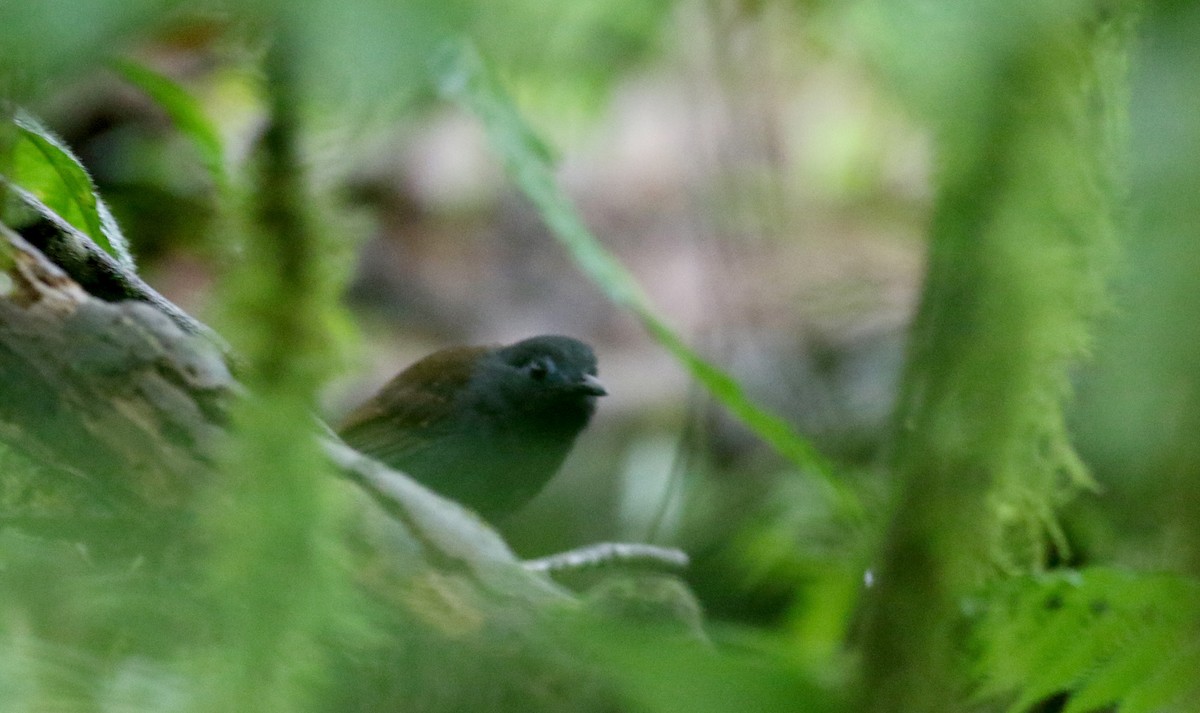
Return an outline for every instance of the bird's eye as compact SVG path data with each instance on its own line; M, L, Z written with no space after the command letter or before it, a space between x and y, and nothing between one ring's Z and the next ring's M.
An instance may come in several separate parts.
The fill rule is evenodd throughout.
M539 359L529 363L526 368L527 372L532 379L536 381L540 381L544 380L551 370L550 364L546 360Z

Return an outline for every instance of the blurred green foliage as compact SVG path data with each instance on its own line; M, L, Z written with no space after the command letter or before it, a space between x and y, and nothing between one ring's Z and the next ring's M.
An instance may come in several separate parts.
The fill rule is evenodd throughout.
M166 111L174 127L188 139L196 149L207 172L218 187L224 189L228 183L226 164L226 154L221 137L212 122L208 119L200 102L185 89L168 77L145 66L128 60L118 60L114 66L123 78L147 93L155 103Z
M982 683L977 693L980 698L1018 691L1007 711L1025 711L1041 700L1069 691L1074 693L1063 710L1078 713L1117 705L1120 711L1193 710L1198 695L1192 674L1200 663L1200 650L1195 639L1197 584L1194 579L1167 574L1135 574L1103 567L1095 567L1077 572L1058 572L1021 576L998 582L977 601L983 605L976 613L975 642L979 648L976 672Z
M890 446L888 512L869 514L856 482L666 325L625 269L588 229L555 180L555 152L524 116L528 96L543 123L563 95L598 102L622 75L662 47L663 28L683 2L503 3L309 0L286 4L263 1L251 5L79 2L63 5L13 1L0 5L0 99L6 112L45 97L84 70L202 12L263 61L269 119L256 157L237 166L187 90L137 64L122 63L124 76L151 96L196 148L212 179L240 260L219 291L224 331L240 354L240 375L253 394L235 409L222 474L196 506L197 547L179 569L156 570L136 560L96 561L65 544L20 533L11 516L0 538L0 705L5 710L309 710L337 707L328 692L349 685L435 689L442 709L468 699L522 711L521 687L505 688L498 662L509 646L536 659L529 641L449 646L403 618L369 610L355 593L343 502L311 433L318 389L337 369L344 262L316 211L298 148L306 120L343 121L450 97L483 123L494 151L582 272L636 319L699 384L791 463L802 486L783 490L790 499L828 498L829 507L798 503L735 544L749 574L762 562L790 561L792 616L777 629L748 636L717 626L711 651L666 632L571 632L628 710L838 710L849 700L871 711L1030 710L1056 700L1062 709L1193 710L1196 704L1197 612L1200 394L1196 206L1200 13L1188 4L1049 0L824 4L873 65L876 78L931 135L936 169L927 272ZM2 146L6 186L37 196L34 206L131 264L101 198L77 159L35 121L21 119ZM1170 574L1150 576L1062 513L1074 497L1100 489L1092 519L1156 528L1144 546ZM817 531L848 522L866 532L814 556ZM552 675L539 690L539 708L571 707L570 686ZM4 459L5 505L10 515L30 471ZM355 660L356 647L402 670ZM1082 382L1081 407L1071 410L1073 382ZM356 700L404 700L372 690ZM1111 524L1102 526L1111 542L1127 535ZM755 13L771 3L734 4Z

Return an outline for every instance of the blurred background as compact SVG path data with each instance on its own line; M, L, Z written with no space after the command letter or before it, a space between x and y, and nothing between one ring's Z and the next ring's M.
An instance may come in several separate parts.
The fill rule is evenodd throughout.
M927 319L962 344L978 336L1015 335L966 367L959 396L1023 388L984 461L981 489L930 506L930 542L974 502L989 516L977 529L1010 529L966 557L942 543L950 578L944 610L958 617L977 565L999 580L1072 564L1200 575L1200 539L1196 527L1199 407L1195 212L1200 12L1188 2L984 2L946 6L810 0L515 0L511 2L323 2L181 9L149 0L116 5L97 0L0 17L0 79L81 157L132 243L147 281L198 318L215 321L222 283L239 259L240 241L226 208L241 197L249 154L265 124L263 58L272 36L290 38L301 82L304 155L316 210L334 239L325 262L345 276L341 369L322 397L331 422L420 355L450 344L508 342L549 331L592 342L609 395L559 476L533 504L502 525L506 540L525 558L605 539L680 546L695 559L686 577L714 622L780 626L811 659L835 668L856 626L865 581L886 548L896 492L893 415L929 253L950 256L929 273L965 296ZM779 414L834 464L836 475L865 507L864 527L850 528L817 480L783 459L691 382L682 366L580 270L499 161L479 119L440 96L427 68L440 40L467 34L553 158L557 179L599 240L634 274L660 314L705 358L731 372L753 400ZM96 57L124 55L182 85L218 129L229 179L224 185L158 103ZM919 520L926 473L917 468L904 481ZM931 455L958 436L952 407L946 431L928 430ZM997 541L1026 525L1019 557ZM946 356L948 371L979 355L967 349ZM998 305L1010 282L1024 301ZM989 422L965 428L988 436Z
M783 634L791 647L778 659L843 685L855 675L843 656L884 652L905 616L862 624L863 595L882 561L901 584L909 569L918 623L896 637L906 655L962 617L983 625L977 660L992 693L1018 691L1075 639L1092 648L1067 661L1010 710L1062 710L1066 690L1127 649L1152 662L1182 640L1200 658L1190 604L1152 617L1139 608L1143 573L1174 572L1192 592L1200 564L1197 524L1200 408L1196 223L1200 12L1188 2L982 2L952 5L804 0L515 0L506 3L357 1L166 9L152 0L115 4L94 0L0 19L0 78L81 157L134 247L145 279L192 314L217 324L222 282L240 260L241 240L227 213L242 195L249 156L266 123L263 59L272 36L290 40L301 80L304 160L330 250L323 259L346 283L338 375L323 392L321 408L332 422L417 357L450 344L505 343L538 333L572 334L594 345L609 395L557 478L529 507L501 525L507 541L525 558L607 539L681 546L694 560L685 577L713 621ZM587 277L519 188L482 121L440 94L428 66L443 38L467 35L553 159L557 180L599 241L631 271L667 323L824 454L865 515L852 527L816 477L781 457L691 381L681 364ZM93 60L116 53L163 74L195 97L221 138L227 183L220 182L176 121L118 71ZM1136 633L1145 621L1169 622L1189 622L1148 643ZM914 662L908 679L936 699L941 682ZM1115 579L1071 578L1091 566L1117 570ZM1012 584L1025 609L982 585ZM946 386L943 402L922 401L921 386ZM868 680L888 681L889 670L867 663ZM1061 638L1025 646L1034 633L1055 630ZM884 634L857 648L859 627ZM899 422L905 404L926 422ZM34 46L52 35L61 54ZM1044 625L1058 612L1070 625Z
M753 399L776 411L868 485L879 477L881 450L903 358L904 334L919 288L930 199L928 139L873 80L835 12L810 4L715 2L643 3L587 1L560 8L532 2L494 17L484 47L507 59L500 76L558 157L558 177L594 233L631 269L660 312L706 357L732 371ZM581 274L495 158L478 121L419 90L397 111L334 113L314 105L305 153L320 198L349 274L346 297L360 339L325 399L332 421L403 367L429 351L456 343L505 343L538 333L565 333L593 344L610 397L556 480L530 507L504 524L505 533L518 553L532 557L603 539L680 545L696 557L692 582L715 614L745 621L776 621L793 604L797 576L839 546L823 499L736 421L692 386L680 366ZM148 281L185 309L204 318L213 287L236 254L221 235L217 190L188 143L157 104L109 69L85 72L41 101L38 112L82 158L130 239ZM219 128L231 162L242 160L265 122L255 45L216 15L176 22L128 48L132 57L184 85ZM546 32L518 32L514 24L536 18Z

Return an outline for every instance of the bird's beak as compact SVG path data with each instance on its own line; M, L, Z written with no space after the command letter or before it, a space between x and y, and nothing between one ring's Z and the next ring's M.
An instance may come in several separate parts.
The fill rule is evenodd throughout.
M603 396L608 394L607 390L596 376L591 374L584 374L579 383L580 390L589 395L596 396Z

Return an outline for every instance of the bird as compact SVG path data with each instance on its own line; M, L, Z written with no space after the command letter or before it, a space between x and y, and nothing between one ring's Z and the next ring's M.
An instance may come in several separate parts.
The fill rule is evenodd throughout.
M495 525L524 506L552 479L595 411L597 399L608 393L598 377L596 356L586 343L563 335L540 335L503 346L460 346L438 350L407 367L343 419L337 430L341 439L356 450L404 473L433 490L468 507Z

